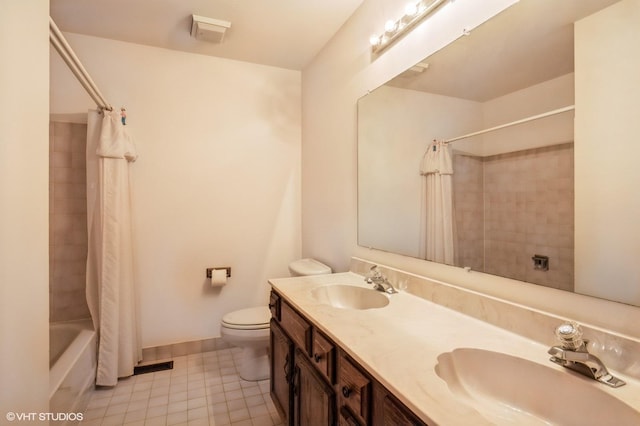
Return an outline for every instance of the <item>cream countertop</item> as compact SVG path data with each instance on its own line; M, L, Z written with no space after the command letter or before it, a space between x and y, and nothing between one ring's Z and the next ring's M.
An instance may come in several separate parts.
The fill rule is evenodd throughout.
M268 281L288 302L304 314L379 381L427 423L445 425L494 424L456 398L435 371L438 355L459 348L478 348L520 357L566 373L571 373L549 361L548 347L510 332L402 291L390 296L390 304L380 309L357 310L336 308L317 302L311 294L312 288L334 284L346 284L370 288L362 276L351 272L327 275L274 279ZM640 382L612 372L627 382L626 386L615 389L590 379L588 384L608 393L640 411Z

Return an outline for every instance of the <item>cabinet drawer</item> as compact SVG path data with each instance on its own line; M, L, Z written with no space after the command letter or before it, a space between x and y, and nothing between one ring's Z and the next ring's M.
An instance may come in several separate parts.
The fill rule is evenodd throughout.
M353 413L358 421L363 424L368 424L370 409L371 387L371 380L363 373L349 360L345 354L341 353L339 357L338 368L337 388L339 401L339 409L341 413L345 406Z
M424 426L424 423L409 411L405 409L402 405L389 395L385 396L382 408L383 409L382 422L383 425L412 426Z
M312 360L314 365L325 378L332 384L334 383L335 371L335 345L314 327L313 333L312 348Z
M269 307L272 316L275 320L280 321L281 318L280 309L281 304L281 300L280 296L276 293L272 291L270 294Z
M280 300L280 322L282 327L290 337L305 354L310 355L311 345L311 325L290 306L289 304L282 300Z

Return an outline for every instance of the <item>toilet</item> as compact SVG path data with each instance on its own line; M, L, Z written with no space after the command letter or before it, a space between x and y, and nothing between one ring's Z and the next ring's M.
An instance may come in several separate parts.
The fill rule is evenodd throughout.
M270 367L268 355L269 340L270 332L269 333L271 313L267 305L243 309L227 313L223 316L221 326L221 336L226 342L243 349L239 372L240 377L247 381L257 381L269 378L270 372ZM328 274L332 272L331 268L313 259L307 258L294 261L289 264L289 271L291 276L306 276Z

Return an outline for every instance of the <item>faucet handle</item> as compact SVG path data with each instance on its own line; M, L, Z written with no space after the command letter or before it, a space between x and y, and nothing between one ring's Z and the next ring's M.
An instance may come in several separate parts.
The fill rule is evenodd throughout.
M555 331L556 336L562 345L563 348L575 351L580 349L585 346L585 342L582 338L582 331L580 325L573 321L569 321L558 326Z
M382 277L382 273L377 269L377 265L373 265L370 269L369 277L374 278L380 278Z

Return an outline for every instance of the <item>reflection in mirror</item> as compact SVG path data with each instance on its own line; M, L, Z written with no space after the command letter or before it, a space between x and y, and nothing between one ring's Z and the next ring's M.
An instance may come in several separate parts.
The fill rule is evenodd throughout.
M614 0L522 0L495 17L370 93L358 101L358 241L360 245L570 291L575 291L574 232L574 111L581 111L576 98L587 98L576 92L574 57L577 49L590 50L592 34L577 31L575 23L598 15L600 11L618 2ZM634 299L611 296L612 300L634 303Z

